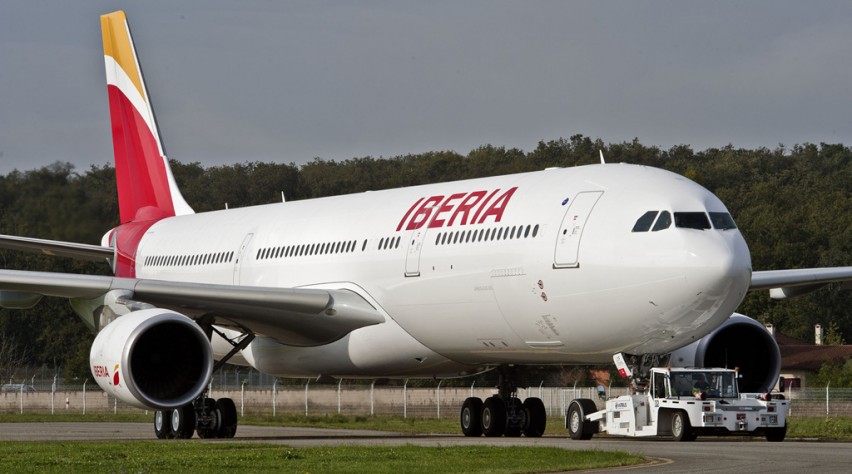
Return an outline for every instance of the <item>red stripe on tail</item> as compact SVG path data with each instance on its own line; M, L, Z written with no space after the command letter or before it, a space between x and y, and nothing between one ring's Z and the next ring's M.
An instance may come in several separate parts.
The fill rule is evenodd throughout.
M117 87L110 85L108 89L111 121L113 137L115 164L121 224L135 220L140 210L151 207L158 209L161 218L175 215L164 159L160 156L158 144L145 121L127 98Z

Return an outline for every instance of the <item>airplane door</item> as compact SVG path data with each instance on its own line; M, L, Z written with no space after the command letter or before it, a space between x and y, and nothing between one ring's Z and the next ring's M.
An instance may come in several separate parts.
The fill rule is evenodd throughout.
M253 237L253 233L248 233L244 239L237 253L236 254L236 258L234 263L233 280L233 284L240 285L241 266L245 255L245 251Z
M420 276L419 265L421 252L428 226L424 225L422 228L413 230L410 235L409 243L406 258L406 262L405 277L416 277Z
M593 208L603 192L599 191L592 192L580 192L569 205L558 232L554 260L554 268L571 268L579 266L579 247L584 227Z

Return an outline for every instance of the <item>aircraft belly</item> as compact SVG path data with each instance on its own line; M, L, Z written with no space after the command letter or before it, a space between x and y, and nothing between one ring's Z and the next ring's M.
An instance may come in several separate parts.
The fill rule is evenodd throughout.
M321 375L336 377L403 377L412 376L435 377L449 377L465 375L477 372L483 369L454 362L430 350L412 338L393 322L389 321L379 325L358 329L334 343L315 347L298 347L282 345L269 338L259 337L241 352L248 364L263 372L278 376L303 377L315 377Z
M407 279L386 290L387 310L406 332L426 346L447 357L456 360L477 361L476 353L483 350L501 352L513 351L520 347L520 339L501 316L487 273L429 275ZM422 291L428 285L429 292Z

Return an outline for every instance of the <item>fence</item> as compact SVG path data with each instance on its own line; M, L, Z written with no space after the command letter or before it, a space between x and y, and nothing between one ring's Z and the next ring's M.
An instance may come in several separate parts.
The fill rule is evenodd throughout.
M223 373L211 383L210 396L217 398L228 397L234 400L240 414L274 415L289 414L318 415L338 414L347 415L392 415L406 417L457 418L464 400L471 395L485 399L495 393L495 389L471 386L467 387L445 387L440 380L430 387L410 387L407 382L399 386L376 386L375 382L369 383L341 380L336 384L319 384L310 380L288 380L281 383L273 377L241 377ZM34 380L4 385L0 398L0 413L75 413L142 412L106 394L90 381L80 385L63 384L52 381L38 382ZM793 401L791 416L852 416L852 389L825 388L787 391L786 397ZM594 399L602 407L603 399L629 393L627 388L608 387L602 398L595 387L547 387L542 386L519 389L518 398L537 397L542 399L549 417L562 417L571 401L576 398Z
M831 388L830 385L822 388L793 389L786 392L787 398L791 400L791 416L809 417L820 416L852 416L852 388Z

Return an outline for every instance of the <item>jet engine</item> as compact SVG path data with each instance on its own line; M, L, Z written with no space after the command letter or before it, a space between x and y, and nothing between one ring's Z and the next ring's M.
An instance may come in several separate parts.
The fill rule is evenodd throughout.
M208 338L198 324L184 315L159 308L152 308L129 313L108 324L96 337L90 353L91 370L99 386L106 392L136 407L164 410L177 408L187 404L200 395L210 381L213 365L212 351Z
M779 348L772 334L760 323L746 316L735 313L724 323L702 339L671 353L670 365L680 367L720 367L733 368L738 367L741 378L739 384L740 391L746 393L768 392L775 386L781 371L781 357Z

